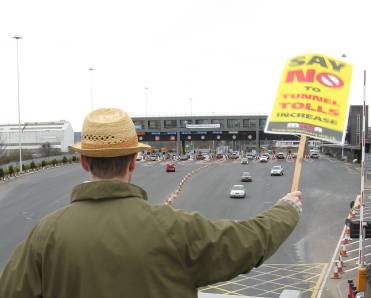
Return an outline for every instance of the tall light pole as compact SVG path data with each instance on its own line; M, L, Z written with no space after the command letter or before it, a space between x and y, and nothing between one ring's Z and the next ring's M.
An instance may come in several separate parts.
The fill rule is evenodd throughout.
M93 97L93 72L95 69L91 67L88 69L90 72L90 90L91 104L91 108L92 112L94 110Z
M144 88L145 90L145 115L147 118L148 114L148 89L150 88L146 87Z
M20 169L19 170L21 175L23 173L22 154L22 138L21 134L22 134L20 115L20 87L19 81L20 83L19 66L19 58L18 43L21 38L22 40L22 37L18 35L16 35L13 37L16 41L16 51L17 71L17 88L18 108L18 127L19 147L19 165Z

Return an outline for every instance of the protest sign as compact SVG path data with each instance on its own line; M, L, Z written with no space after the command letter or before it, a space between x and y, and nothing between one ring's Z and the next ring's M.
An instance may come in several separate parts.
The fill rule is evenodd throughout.
M348 98L352 69L352 65L339 60L328 57L324 55L314 54L310 54L293 58L289 60L284 69L279 88L273 108L272 112L267 122L265 132L269 133L288 134L299 134L304 135L334 143L343 144L344 141L348 115Z
M265 133L288 134L294 134L301 135L292 186L291 190L294 191L298 189L306 139L307 136L318 139L339 144L344 144L346 126L347 126L349 110L348 98L352 71L352 65L344 62L324 55L316 54L309 54L296 57L289 60L284 69L275 102L271 113L266 124Z

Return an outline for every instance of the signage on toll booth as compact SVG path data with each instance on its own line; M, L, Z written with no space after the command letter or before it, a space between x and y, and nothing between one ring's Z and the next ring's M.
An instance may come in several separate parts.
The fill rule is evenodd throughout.
M291 58L285 66L272 112L268 120L264 131L268 133L287 134L300 134L327 141L340 144L344 143L349 108L348 99L352 70L352 65L348 63L323 55L317 54L310 54Z

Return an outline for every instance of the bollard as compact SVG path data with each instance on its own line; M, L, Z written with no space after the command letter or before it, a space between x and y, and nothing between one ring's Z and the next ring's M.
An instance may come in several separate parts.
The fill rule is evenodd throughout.
M365 293L365 297L371 297L371 265L367 265L366 270L366 280Z
M357 275L357 288L358 292L363 292L365 291L366 277L366 269L365 267L361 267L357 269L358 274Z
M353 288L352 290L353 284L353 280L348 280L348 298L352 298L353 294Z

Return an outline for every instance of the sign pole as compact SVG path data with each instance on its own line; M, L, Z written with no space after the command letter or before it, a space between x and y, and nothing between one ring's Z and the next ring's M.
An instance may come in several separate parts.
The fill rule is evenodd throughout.
M302 135L301 135L298 152L296 161L295 168L292 185L291 190L291 192L297 191L299 187L300 178L302 165L302 162L304 158L304 154L307 137L308 136Z
M365 197L365 184L364 186L365 180L365 130L366 120L365 122L366 116L366 71L364 71L363 101L362 124L362 131L361 148L362 152L361 161L361 183L360 216L359 253L358 260L358 264L357 289L360 291L364 291L365 279L366 272L365 263L365 230L364 219Z

